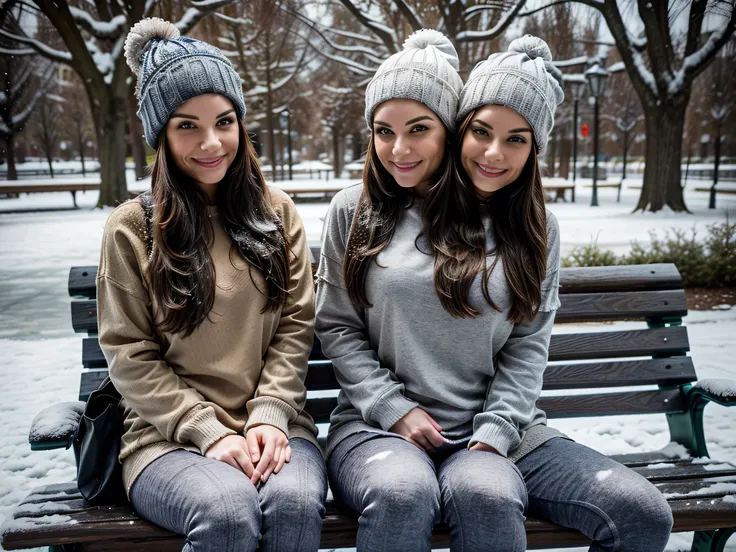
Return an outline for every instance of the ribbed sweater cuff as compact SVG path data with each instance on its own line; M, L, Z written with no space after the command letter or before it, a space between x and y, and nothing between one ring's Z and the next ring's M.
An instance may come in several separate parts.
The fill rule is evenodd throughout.
M469 444L470 447L477 442L482 442L492 447L502 455L507 457L510 450L517 447L520 442L520 436L518 431L509 424L499 419L497 423L493 421L486 422L476 429Z
M235 435L237 433L220 422L212 408L205 408L200 410L186 422L187 426L186 432L188 439L198 447L203 456L217 440L227 435Z
M289 433L288 426L291 419L297 418L297 413L295 409L285 402L274 397L261 397L249 401L248 406L249 415L244 432L247 432L251 427L264 424L273 426L281 430L289 438Z
M381 427L384 431L389 431L391 427L414 408L419 406L417 403L406 398L402 393L392 390L374 404L371 410L371 416Z

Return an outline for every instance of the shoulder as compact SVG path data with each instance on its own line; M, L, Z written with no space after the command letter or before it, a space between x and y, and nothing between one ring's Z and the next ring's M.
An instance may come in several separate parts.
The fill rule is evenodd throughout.
M147 232L147 225L145 212L138 198L129 200L115 208L109 216L105 224L104 232L106 236L116 235L121 233L129 236L129 239L145 243Z
M363 190L363 183L356 183L356 184L348 186L339 191L332 199L329 210L332 217L338 218L349 225L352 221L352 216L356 209Z
M559 241L559 224L557 219L555 215L548 209L546 211L546 223L548 239L548 242Z
M296 211L296 207L291 197L282 190L276 186L268 185L268 193L271 206L278 215L283 218L283 214L287 216Z

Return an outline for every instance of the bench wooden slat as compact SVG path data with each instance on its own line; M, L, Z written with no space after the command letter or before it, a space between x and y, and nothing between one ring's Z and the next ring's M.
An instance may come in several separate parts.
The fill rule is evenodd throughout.
M651 264L645 265L594 267L568 267L560 269L560 290L561 294L578 293L608 293L615 292L675 290L684 288L682 280L674 264ZM69 279L69 295L96 298L95 282L97 273L97 266L71 267ZM309 246L313 259L320 260L320 246Z
M69 295L73 297L79 296L94 299L96 296L96 279L98 266L81 266L79 267L72 267L70 270L68 285Z
M681 326L627 331L582 333L578 334L555 334L551 336L549 351L549 362L563 361L648 356L665 356L682 355L689 351L689 344L686 328ZM82 365L86 368L103 368L107 366L106 360L100 348L97 338L84 338L83 343ZM310 360L326 360L321 352L319 344L316 340Z
M634 265L598 267L569 267L560 269L560 293L588 293L626 291L648 291L682 289L683 285L681 277L674 264L651 264L647 265Z
M686 327L681 326L640 330L570 334L553 334L550 341L549 354L549 361L562 361L643 356L668 356L685 354L689 349L689 344Z
M654 482L655 486L662 492L665 497L669 499L690 499L694 501L703 500L711 500L728 494L732 495L736 494L736 476L732 475L703 479L690 479L679 481L674 481Z
M560 296L561 306L556 314L555 323L565 323L672 317L681 317L687 314L686 298L683 290L670 290L668 291L651 291L624 293L604 293L564 294ZM72 325L75 332L97 332L97 306L95 300L78 300L71 302L71 311Z
M649 385L674 386L695 381L697 378L691 357L678 357L636 360L565 364L549 364L545 371L543 389L550 390L598 388L616 386L622 387L626 386Z
M685 293L681 290L621 292L566 294L560 295L561 306L555 317L555 323L564 323L598 321L612 321L616 320L673 317L681 317L687 315L687 309Z

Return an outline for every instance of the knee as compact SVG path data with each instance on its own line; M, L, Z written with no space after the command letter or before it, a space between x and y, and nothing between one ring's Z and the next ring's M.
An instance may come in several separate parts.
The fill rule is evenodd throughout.
M440 508L440 494L436 476L432 473L414 472L410 473L404 472L390 471L368 488L363 503L363 511L364 515L368 514L373 511L389 518L396 516L413 519L417 521L430 519L432 524L439 520Z
M295 526L320 520L324 512L324 501L326 490L326 479L324 475L316 472L311 472L309 477L297 478L288 476L283 472L271 476L261 491L261 507L264 519L276 516L279 522Z
M637 549L655 552L661 552L665 547L669 539L673 525L673 518L671 509L665 498L654 486L647 482L633 497L629 497L625 505L626 511L625 516L616 520L617 531L623 542L631 538L631 544L647 542L647 547ZM627 543L622 545L619 550L626 550L630 549ZM622 511L622 504L617 510Z
M197 491L200 506L192 521L187 537L189 541L217 542L220 550L256 550L261 536L261 513L255 488L244 475L241 481L230 480L226 486L222 481Z

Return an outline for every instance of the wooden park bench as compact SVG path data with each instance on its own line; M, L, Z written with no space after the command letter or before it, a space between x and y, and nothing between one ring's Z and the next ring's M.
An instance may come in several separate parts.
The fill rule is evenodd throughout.
M0 182L0 195L16 195L22 193L66 192L70 192L72 195L74 208L78 208L76 200L76 193L79 191L98 191L100 187L99 179L81 179L58 179L36 180L12 180Z
M600 181L596 182L596 188L601 189L606 188L617 189L617 202L620 202L621 191L622 187L624 181L622 180L618 182L610 182L603 180L605 181ZM592 189L592 184L587 184L583 187Z
M575 203L575 185L571 182L558 182L546 181L543 178L543 188L545 192L556 194L550 199L555 202L559 200L566 201L565 196L566 191L571 191L571 202Z
M716 193L719 194L736 195L736 188L732 187L724 188L716 186ZM711 189L710 187L697 187L694 189L698 192L705 192L710 193Z
M695 531L694 552L720 552L736 526L736 465L709 460L703 425L703 409L710 402L728 406L736 403L736 389L722 380L698 381L689 350L687 327L680 324L687 311L682 281L674 264L561 269L561 304L556 320L559 324L629 320L641 321L641 328L624 330L598 323L594 331L581 331L579 327L552 336L543 387L555 395L540 397L539 404L551 419L661 413L667 416L672 443L656 451L612 456L649 479L666 497L674 515L674 532ZM52 545L54 551L181 550L185 539L139 518L128 503L111 506L91 506L82 499L73 482L37 488L10 515L0 531L4 550ZM106 375L106 363L96 338L97 324L95 294L96 266L71 268L69 288L73 329L88 335L82 340L82 373L78 399L82 402ZM35 418L31 433L31 449L40 450L69 447L70 437L84 403L67 403L50 407ZM318 423L326 423L337 399L312 396L314 391L334 391L338 387L330 362L324 358L317 340L311 355L307 384L310 395L305 408ZM329 497L327 502L321 542L324 548L355 547L357 517ZM591 541L579 533L543 520L526 519L529 549L586 545ZM449 547L448 526L441 524L434 531L434 547ZM629 389L592 392L612 387Z

